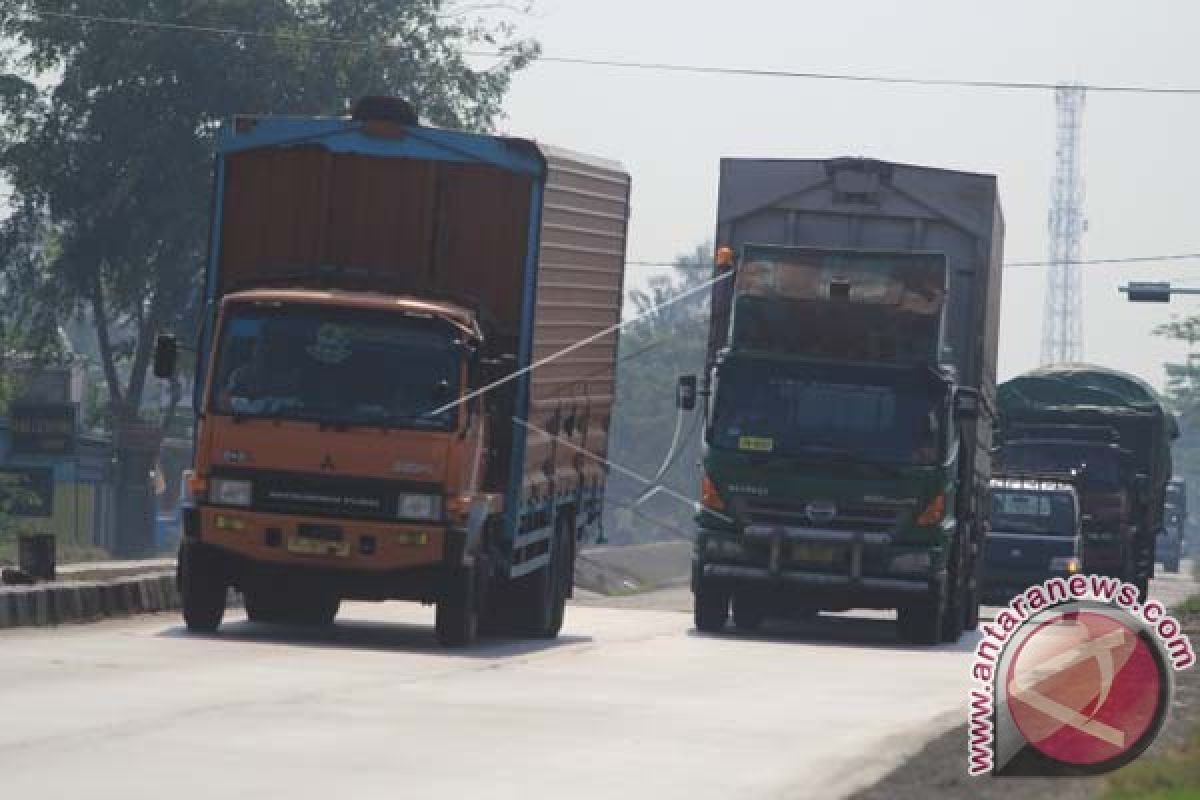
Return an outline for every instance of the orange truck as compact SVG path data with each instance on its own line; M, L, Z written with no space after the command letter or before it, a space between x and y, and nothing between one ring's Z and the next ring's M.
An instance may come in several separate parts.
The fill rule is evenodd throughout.
M425 127L404 101L367 97L348 118L237 117L218 137L205 321L197 349L195 462L188 477L178 574L187 628L211 633L221 626L229 588L241 591L251 621L320 626L333 623L342 601L410 600L436 606L436 635L446 646L462 646L482 633L554 638L562 626L578 545L601 526L629 211L630 178L619 165L523 140ZM154 372L168 378L176 369L177 345L171 337L159 338Z

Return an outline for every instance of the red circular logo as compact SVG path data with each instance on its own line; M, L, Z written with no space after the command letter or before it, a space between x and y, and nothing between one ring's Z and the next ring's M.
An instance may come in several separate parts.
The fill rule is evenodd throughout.
M1159 652L1133 622L1123 621L1118 614L1078 610L1060 612L1037 624L1014 653L1007 670L1006 687L1009 710L1023 738L1044 755L1066 765L1098 768L1135 757L1153 741L1167 710L1165 673Z

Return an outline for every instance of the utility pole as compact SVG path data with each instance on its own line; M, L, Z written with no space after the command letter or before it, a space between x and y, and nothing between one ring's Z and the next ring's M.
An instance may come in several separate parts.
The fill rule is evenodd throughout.
M1043 364L1075 363L1083 360L1082 291L1081 261L1083 235L1088 227L1083 208L1084 194L1082 164L1081 139L1086 90L1079 85L1061 85L1056 90L1057 127L1056 144L1056 170L1052 186L1049 220L1049 270L1045 301L1041 360Z

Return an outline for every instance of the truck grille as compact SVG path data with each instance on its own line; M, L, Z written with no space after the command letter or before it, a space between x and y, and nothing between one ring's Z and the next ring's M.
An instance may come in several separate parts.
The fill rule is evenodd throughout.
M793 503L747 497L736 505L741 518L747 525L760 526L783 526L795 528L815 528L825 530L849 531L869 533L884 533L893 531L899 523L902 509L895 507L864 505L839 506L831 519L814 520L809 517L807 503Z
M398 512L399 495L403 493L440 493L440 488L434 485L405 483L374 479L340 477L258 470L214 470L213 477L252 481L253 488L253 511L268 513L322 517L396 521Z

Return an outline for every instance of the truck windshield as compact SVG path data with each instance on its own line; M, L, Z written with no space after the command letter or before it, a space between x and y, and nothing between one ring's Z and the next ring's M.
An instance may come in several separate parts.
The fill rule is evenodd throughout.
M1061 493L1009 490L994 490L992 496L991 530L998 533L1021 533L1074 536L1076 528L1076 509L1074 500L1069 494Z
M1003 471L1018 473L1067 473L1077 470L1084 485L1093 488L1113 489L1120 483L1120 466L1118 453L1112 448L1104 445L1091 445L1069 442L1015 442L1004 445L999 455L997 466Z
M333 425L377 426L449 430L457 423L457 412L452 410L436 415L432 412L457 397L461 381L462 349L453 329L439 321L387 313L346 312L314 307L270 308L256 306L234 311L225 322L214 370L211 405L215 413L310 421Z
M840 365L802 364L762 360L727 362L719 368L711 442L715 447L739 451L929 466L938 464L943 454L943 392L921 372Z

